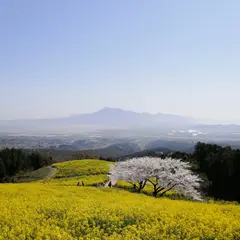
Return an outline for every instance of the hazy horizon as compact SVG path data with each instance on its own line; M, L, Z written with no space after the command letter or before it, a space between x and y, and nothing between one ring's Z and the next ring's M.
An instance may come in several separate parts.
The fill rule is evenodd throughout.
M239 63L240 59L240 34L238 30L240 23L240 2L236 0L202 1L197 2L188 0L178 1L145 1L141 0L105 1L51 0L36 1L26 0L22 1L0 1L0 27L1 31L0 46L0 106L2 110L0 114L0 120L53 118L70 116L74 114L90 113L106 107L119 108L136 112L163 113L186 116L197 118L236 121L240 121L240 115L236 107L239 101L240 77Z
M159 114L166 114L182 116L187 117L193 117L191 116L186 116L179 114L166 113L160 112L140 112L134 111L130 109L125 109L117 107L113 107L105 106L101 108L91 112L86 112L74 113L67 115L62 115L53 117L39 118L24 118L6 119L0 119L0 121L3 120L9 121L20 120L27 120L44 119L50 119L59 118L70 117L78 115L91 114L96 112L101 111L105 109L116 110L116 109L119 110L129 112L131 112L143 114L152 114L150 115Z
M178 116L184 117L191 118L195 119L200 124L235 124L240 125L240 120L236 119L224 119L204 118L197 118L192 116L188 116L179 114L175 114L162 112L140 112L134 111L130 109L125 109L113 107L102 107L102 108L95 110L97 111L89 112L75 113L68 115L57 116L53 117L37 118L26 118L6 119L0 119L0 121L15 121L34 120L61 119L71 117L83 115L88 114L93 114L97 112L101 111L105 109L110 109L111 111L118 110L126 112L131 112L139 114L149 114L153 115L158 114L162 114Z

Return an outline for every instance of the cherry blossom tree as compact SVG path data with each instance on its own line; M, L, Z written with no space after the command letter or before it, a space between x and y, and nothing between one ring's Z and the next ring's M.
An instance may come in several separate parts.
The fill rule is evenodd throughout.
M139 158L135 158L127 160L123 162L118 162L110 168L110 177L111 181L115 182L119 180L127 181L137 188L140 192L145 186L148 181L153 187L153 195L155 198L158 194L162 196L167 192L173 189L178 192L197 200L201 200L201 195L197 189L200 187L201 179L190 170L190 164L182 161L178 159L166 158L165 159L149 157L143 157Z
M119 162L114 165L111 166L110 171L110 175L109 175L111 182L112 182L116 183L117 181L122 180L132 184L135 189L138 189L139 193L145 187L147 180L148 175L147 177L145 170L144 172L144 169L141 169L139 164L137 164L133 161L128 160L128 161Z

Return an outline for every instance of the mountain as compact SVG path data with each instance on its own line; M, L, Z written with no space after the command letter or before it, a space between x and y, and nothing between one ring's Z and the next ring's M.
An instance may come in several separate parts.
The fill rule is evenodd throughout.
M156 114L142 113L132 112L134 111L128 111L117 108L104 108L100 110L92 113L75 115L67 117L51 119L22 120L0 121L0 132L15 131L21 131L36 130L40 131L40 132L44 130L49 131L66 131L75 132L81 130L81 127L85 129L90 128L116 128L120 129L133 128L153 128L178 127L191 126L198 123L196 119L189 117L167 114L160 113Z
M123 160L132 158L147 157L145 156L150 157L160 157L164 154L168 154L172 151L166 148L160 147L159 148L147 149L140 151L131 153L127 155L121 156L116 160L122 161L120 160Z
M177 115L165 114L161 113L155 114L143 113L139 113L131 111L128 111L117 108L105 108L93 113L69 117L69 121L80 124L87 124L107 126L123 127L130 126L137 126L135 125L144 126L148 126L151 124L172 124L176 125L181 124L193 124L197 122L194 118L186 117Z
M91 158L97 158L101 157L105 159L107 158L116 159L123 156L131 154L137 152L141 151L140 147L135 143L121 143L117 144L114 144L104 148L94 149L85 150L79 151L79 154L82 154Z

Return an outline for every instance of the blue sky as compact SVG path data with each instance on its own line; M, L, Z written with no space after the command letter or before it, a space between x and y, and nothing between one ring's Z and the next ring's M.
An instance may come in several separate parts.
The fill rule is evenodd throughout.
M73 114L95 111L103 107L116 107L141 112L159 112L185 115L204 118L225 119L240 119L240 114L238 110L240 86L240 1L236 0L203 0L199 1L185 0L155 0L148 1L144 0L94 0L38 0L34 1L30 0L2 0L0 4L0 106L0 119L39 118L65 116Z

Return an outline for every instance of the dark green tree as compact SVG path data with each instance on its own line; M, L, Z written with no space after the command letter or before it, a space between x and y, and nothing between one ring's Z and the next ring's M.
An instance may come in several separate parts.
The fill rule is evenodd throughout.
M5 165L2 160L1 158L0 160L0 180L2 180L6 175L6 170Z

